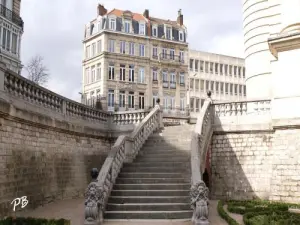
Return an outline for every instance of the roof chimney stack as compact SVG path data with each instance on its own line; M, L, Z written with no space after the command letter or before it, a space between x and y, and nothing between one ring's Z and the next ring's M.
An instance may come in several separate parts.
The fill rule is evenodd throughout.
M107 13L107 9L103 6L105 5L98 4L98 16L101 15L99 16L103 16Z
M180 8L178 12L177 22L181 27L183 24L183 16Z
M143 14L144 17L148 19L149 19L149 11L150 10L146 9Z

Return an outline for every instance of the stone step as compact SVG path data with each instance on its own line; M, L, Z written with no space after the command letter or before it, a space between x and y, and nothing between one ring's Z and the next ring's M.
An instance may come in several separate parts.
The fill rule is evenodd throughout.
M123 164L123 168L128 167L128 166L131 167L131 166L134 167L181 167L190 168L192 164L184 162L164 162L163 164L160 162L141 162L143 163L138 162L134 162L132 163L125 163Z
M167 159L171 158L175 160L176 159L180 159L178 160L184 159L182 160L186 159L190 159L191 157L190 155L186 154L157 154L159 155L153 154L139 154L138 156L137 154L136 160L147 158L147 159L150 158L148 159L152 158Z
M187 196L190 194L190 190L112 190L111 192L111 196Z
M184 139L181 137L168 138L164 137L154 137L152 136L147 139L146 144L147 142L162 143L168 143L173 142L177 143L179 142L186 143L190 143L190 140L185 138Z
M145 157L137 156L135 160L137 162L163 162L161 163L168 162L181 162L183 163L190 162L191 158L189 157L168 157L170 158L164 157L165 158L159 157L147 157L149 156Z
M106 211L104 215L105 220L106 219L139 219L191 219L193 212L192 210L187 210L183 211Z
M175 203L190 202L190 200L191 200L189 196L110 196L108 202L109 203L119 204L128 203Z
M143 147L140 151L141 154L146 154L144 153L151 154L183 154L190 155L191 153L191 151L189 150L182 150L178 149L174 150L174 149L169 150L167 149L168 150L163 150L159 149L152 147L154 148L143 149Z
M189 153L182 153L178 152L180 153L173 151L175 152L170 152L166 153L162 152L157 152L156 154L152 152L150 151L152 150L144 150L146 151L141 151L137 157L145 157L154 158L152 157L162 158L179 157L185 158L188 157L190 158L191 157Z
M164 183L183 183L190 182L190 175L189 177L185 177L167 178L129 178L124 177L122 178L119 176L116 180L116 184L148 184L157 183L155 184Z
M106 211L174 211L187 210L191 210L191 206L188 202L186 203L140 203L136 204L134 203L114 204L109 203L107 204Z
M191 188L191 184L189 183L165 183L161 184L114 184L113 186L113 190L188 190Z
M154 147L152 146L164 148L170 147L176 149L176 147L180 147L189 146L191 145L191 142L185 142L187 143L182 142L172 143L165 142L161 143L149 142L144 142L146 143L142 146L149 147Z
M150 173L152 174L145 172L146 173L138 172L122 172L120 173L119 174L119 178L139 178L137 179L146 178L184 178L190 175L186 173Z
M147 173L145 172L152 173L156 173L160 172L165 173L171 172L182 173L190 173L190 167L177 167L173 166L167 167L166 166L162 167L131 167L127 166L129 167L123 167L121 171L126 173L129 172L136 172Z

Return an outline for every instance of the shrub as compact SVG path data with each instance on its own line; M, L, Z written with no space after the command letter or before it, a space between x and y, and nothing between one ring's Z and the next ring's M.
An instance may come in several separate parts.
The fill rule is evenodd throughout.
M1 220L0 221L0 225L70 225L70 221L69 220L61 219L57 220L53 219L49 220L45 219L33 218L28 217L28 218L19 217L15 218L9 217L8 218Z
M228 215L228 214L224 209L224 202L220 200L218 203L217 210L218 210L218 214L230 225L239 225L239 223Z

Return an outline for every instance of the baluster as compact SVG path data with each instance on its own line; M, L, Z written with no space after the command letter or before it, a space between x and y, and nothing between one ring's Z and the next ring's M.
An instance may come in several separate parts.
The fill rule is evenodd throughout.
M247 113L247 104L248 103L244 102L242 104L242 115L246 115Z

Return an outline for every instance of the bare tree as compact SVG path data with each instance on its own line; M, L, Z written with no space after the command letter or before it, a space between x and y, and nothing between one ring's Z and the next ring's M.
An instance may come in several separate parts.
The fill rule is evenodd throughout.
M32 57L28 63L24 68L25 68L28 73L28 79L39 85L43 85L47 83L49 78L49 75L47 67L45 66L43 62L44 58L42 56L38 55Z

